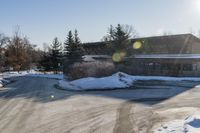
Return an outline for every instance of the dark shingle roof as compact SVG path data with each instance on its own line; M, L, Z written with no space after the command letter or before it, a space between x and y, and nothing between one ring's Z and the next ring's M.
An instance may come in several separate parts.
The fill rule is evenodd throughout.
M161 36L148 37L131 39L132 44L127 47L127 49L134 54L200 54L200 39L191 34L181 34L177 35L173 35ZM96 42L94 43L87 43L83 44L86 49L90 52L90 49L92 54L105 54L105 52L109 53L109 49L106 44L105 42ZM133 49L133 45L135 41L139 41L142 43L142 47L139 49ZM95 52L96 53L92 53L94 50Z

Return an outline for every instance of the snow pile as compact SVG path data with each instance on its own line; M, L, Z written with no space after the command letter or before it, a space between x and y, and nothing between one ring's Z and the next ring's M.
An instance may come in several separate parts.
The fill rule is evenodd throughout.
M3 87L3 80L4 79L0 78L0 88Z
M94 78L92 77L84 78L72 81L71 82L64 80L59 81L59 86L64 89L73 90L91 90L100 89L98 90L106 89L125 88L129 87L133 85L134 81L141 80L145 81L146 80L150 80L169 81L182 81L186 80L191 81L200 81L200 78L188 77L173 77L155 76L134 76L130 75L120 72L116 73L111 76L100 78Z
M200 116L190 116L183 120L175 120L167 123L163 125L155 130L153 131L156 133L200 133Z
M84 78L80 79L69 82L68 82L64 80L59 81L59 85L64 89L75 90L86 90L101 89L105 89L122 88L126 88L132 85L134 80L135 80L134 77L124 73L119 72L111 76L100 78L92 78L94 77Z
M11 81L1 78L0 79L0 88L7 84L9 84Z

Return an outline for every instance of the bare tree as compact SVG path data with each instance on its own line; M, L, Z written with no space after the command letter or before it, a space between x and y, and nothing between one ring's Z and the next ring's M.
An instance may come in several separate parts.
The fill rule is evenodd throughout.
M7 59L6 60L7 65L14 68L16 70L29 69L32 62L32 51L34 50L32 46L26 37L21 37L19 33L19 30L15 31L14 35L10 40L7 46L6 53L6 55L5 53Z

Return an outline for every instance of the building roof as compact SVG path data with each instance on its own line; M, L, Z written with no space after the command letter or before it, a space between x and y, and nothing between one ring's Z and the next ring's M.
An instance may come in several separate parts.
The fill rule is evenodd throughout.
M148 37L131 39L131 45L127 46L128 51L132 53L133 55L136 54L200 54L200 39L191 34L181 34L177 35L173 35L161 36ZM91 50L91 54L107 54L106 53L110 54L110 50L111 51L105 42L96 42L94 43L85 43L83 47L87 49L87 54L90 54L90 48ZM141 42L142 45L140 49L135 49L133 48L133 44L138 41Z
M142 42L142 46L141 49L135 50L133 50L134 53L139 54L196 54L195 50L193 50L192 46L194 45L199 47L197 47L199 50L199 55L200 53L200 39L191 34L182 34L178 35L174 35L162 36L151 37L141 38L137 38L132 40L133 44L136 41L140 41Z

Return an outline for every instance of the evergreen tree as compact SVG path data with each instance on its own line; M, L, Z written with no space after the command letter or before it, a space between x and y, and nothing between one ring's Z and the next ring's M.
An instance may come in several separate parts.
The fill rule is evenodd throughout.
M48 51L43 51L43 53L41 55L41 60L39 62L40 66L46 71L48 71L52 69L52 67L51 69L52 64L51 61L52 63L51 58L50 54L51 56L51 51L49 47Z
M65 53L67 60L71 63L78 61L81 61L82 60L83 50L80 39L79 39L77 30L76 29L73 37L72 31L69 31L67 38L67 39L64 44L65 49Z
M64 50L66 58L68 55L68 51L70 46L73 46L74 42L74 38L73 37L72 31L69 31L68 34L66 41L64 43Z
M74 41L76 45L82 44L81 43L80 38L78 36L78 32L75 28L74 39Z
M113 37L113 43L116 49L116 51L120 51L125 50L125 49L127 45L128 43L129 45L129 35L128 35L120 24L119 23L115 29L115 33L114 31L113 35L112 39Z
M62 46L61 48L61 43L59 42L57 36L56 39L55 37L51 46L51 54L50 55L52 66L56 73L58 71L61 65L61 61L62 63L61 59L62 55L61 54Z
M107 46L112 50L108 53L111 53L114 61L117 62L122 62L125 56L130 53L129 47L127 46L131 45L131 37L135 37L137 33L135 32L137 31L133 31L132 27L128 25L121 25L119 24L115 27L112 26L112 24L109 28L108 33L107 35L103 37L103 42L104 40L107 44Z
M130 43L130 39L131 37L135 37L136 36L136 32L134 31L133 30L131 26L127 25L122 25L118 24L116 27L110 26L108 31L108 35L107 35L103 37L103 41L107 42L107 45L114 50L111 52L115 52L126 51L127 45L131 44Z

